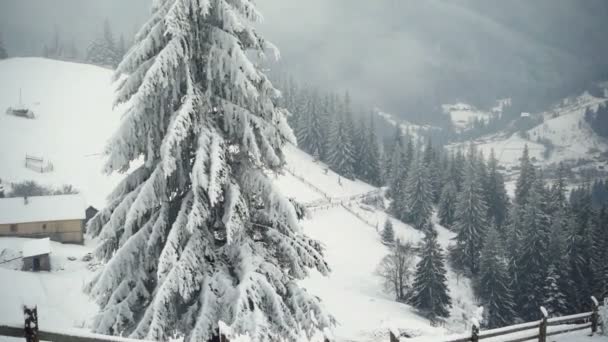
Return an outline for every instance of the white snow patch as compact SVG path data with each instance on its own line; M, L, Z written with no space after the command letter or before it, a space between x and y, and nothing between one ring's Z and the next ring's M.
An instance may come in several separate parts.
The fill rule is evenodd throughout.
M0 224L8 224L30 222L57 221L64 220L77 220L85 218L85 205L84 200L81 195L59 195L55 196L41 196L6 198L0 198Z
M41 239L34 239L23 244L22 251L22 257L28 257L46 254L51 254L50 242L50 238L43 238Z

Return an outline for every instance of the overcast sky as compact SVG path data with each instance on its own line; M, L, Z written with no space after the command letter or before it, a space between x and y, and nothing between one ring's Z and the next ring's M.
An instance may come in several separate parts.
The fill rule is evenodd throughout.
M605 42L608 31L608 1L597 0L356 0L257 0L265 19L260 28L281 50L286 68L300 79L331 89L341 90L349 89L357 100L407 116L428 106L451 101L462 100L484 105L497 98L509 96L538 98L559 92L567 92L595 78L605 78L608 70L608 46ZM9 49L24 54L38 54L44 42L50 41L55 26L65 41L73 40L83 48L101 30L103 19L108 18L116 31L130 37L149 14L149 0L0 0L0 28Z

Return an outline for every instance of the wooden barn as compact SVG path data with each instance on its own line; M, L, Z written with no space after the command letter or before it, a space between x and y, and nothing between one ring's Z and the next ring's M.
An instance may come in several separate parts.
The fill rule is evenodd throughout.
M81 195L59 195L53 196L18 197L14 198L0 198L0 236L6 236L36 238L43 238L47 237L54 241L65 243L76 243L81 245L84 241L85 203Z
M25 242L22 248L22 258L23 262L22 271L50 271L51 267L50 252L51 254L50 243L50 238L44 238Z

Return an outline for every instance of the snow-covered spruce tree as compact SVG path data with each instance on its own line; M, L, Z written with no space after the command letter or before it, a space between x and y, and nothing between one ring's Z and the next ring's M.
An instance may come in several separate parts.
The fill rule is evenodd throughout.
M385 179L388 185L387 195L392 198L392 193L394 188L399 188L398 182L399 182L404 151L404 147L402 135L400 127L396 127L395 135L393 139L392 143L389 147L386 152L388 159L388 164L386 165L388 169L385 175Z
M430 222L432 211L432 191L430 182L428 169L421 156L418 156L414 161L410 171L405 185L404 194L405 208L406 212L402 214L406 222L412 224L414 228L421 230Z
M87 49L86 58L87 62L97 65L109 67L116 67L120 61L121 56L117 46L108 20L105 20L104 22L102 35L91 42Z
M566 295L562 291L560 285L560 276L558 271L552 263L548 268L543 291L544 291L543 305L547 310L550 317L555 317L564 315L568 310Z
M394 230L393 225L390 219L387 219L384 225L383 229L381 233L382 242L385 244L390 245L394 243L395 239Z
M339 113L334 115L330 129L327 150L327 156L328 162L331 168L338 173L343 176L350 179L354 179L354 149L350 133L346 121L345 114Z
M597 213L594 213L591 223L591 243L590 264L593 275L593 293L596 298L604 298L604 293L608 287L608 279L605 270L608 266L608 213L606 207L602 207Z
M440 200L438 206L438 216L440 220L440 224L445 227L449 228L453 227L455 220L456 204L457 200L456 187L452 181L448 181L444 186L440 196Z
M278 93L263 73L248 58L248 50L262 55L270 45L253 30L252 22L260 17L251 1L227 0L197 1L183 0L159 0L154 3L152 17L137 34L135 44L118 67L116 75L128 75L118 86L116 102L127 105L121 126L108 143L106 172L126 172L134 160L143 159L142 165L130 172L109 197L109 204L88 223L87 231L101 241L94 254L107 263L87 286L86 291L95 298L101 309L92 326L95 332L164 341L180 335L187 341L206 341L216 336L219 321L225 322L237 333L247 333L255 340L294 340L299 336L312 334L331 325L334 320L324 312L318 298L299 287L296 281L306 276L311 267L326 275L328 271L320 244L301 233L293 204L281 195L266 175L266 171L280 169L283 164L282 145L294 139L282 109L275 107L273 99Z
M440 194L442 189L441 184L441 177L440 170L438 166L438 162L437 153L436 149L433 147L432 140L429 138L423 151L423 160L426 165L428 173L428 177L431 190L432 194L432 200L434 204L438 203Z
M526 320L532 320L538 317L538 308L542 305L544 296L543 292L543 288L546 277L546 271L549 264L548 254L548 243L550 227L550 223L549 218L546 212L546 198L543 197L543 189L544 185L541 179L537 178L533 184L529 192L523 218L523 224L524 230L522 234L522 243L517 266L517 279L519 283L517 303L518 301L519 315Z
M375 186L380 186L383 184L382 175L382 171L380 163L381 158L377 136L372 113L370 116L370 124L368 132L365 135L366 143L366 148L364 149L363 162L361 166L363 170L362 176L364 180Z
M452 260L455 266L460 267L467 270L473 274L477 274L479 267L479 256L483 244L485 232L487 228L487 206L484 200L482 188L478 181L478 173L477 164L475 158L476 154L473 146L471 146L465 166L464 178L461 191L458 194L457 199L454 229L457 235L455 236L456 243L452 250Z
M515 303L510 285L510 281L506 263L506 254L502 240L496 228L492 226L488 233L481 253L479 283L479 294L483 302L484 310L485 325L489 328L495 328L512 324L516 316L515 309Z
M420 260L416 266L415 279L412 287L413 293L410 299L411 304L426 315L431 319L438 317L448 317L451 304L447 283L446 272L443 253L441 248L437 241L437 234L432 226L425 229L426 234L420 249Z
M503 176L498 170L498 162L495 157L494 150L492 149L488 160L487 171L487 180L484 191L485 193L485 198L488 208L488 218L490 222L494 222L499 230L501 229L508 215L508 211L509 199L506 190Z
M529 150L527 145L525 145L524 150L520 159L520 173L516 182L515 196L514 201L518 204L524 206L527 202L527 198L533 183L536 177L534 165L532 163L529 156Z

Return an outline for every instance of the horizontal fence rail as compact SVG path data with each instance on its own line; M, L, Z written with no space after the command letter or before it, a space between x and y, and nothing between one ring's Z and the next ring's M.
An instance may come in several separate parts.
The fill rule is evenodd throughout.
M505 337L504 342L520 342L533 340L535 339L540 342L547 342L547 337L587 329L591 329L591 336L597 332L599 320L599 302L592 296L593 307L592 311L560 317L548 318L545 308L541 308L542 317L540 320L488 330L480 331L478 322L474 322L471 334L458 337L453 337L442 342L476 342L487 339L497 337ZM389 331L390 342L398 342L399 340L395 332Z

